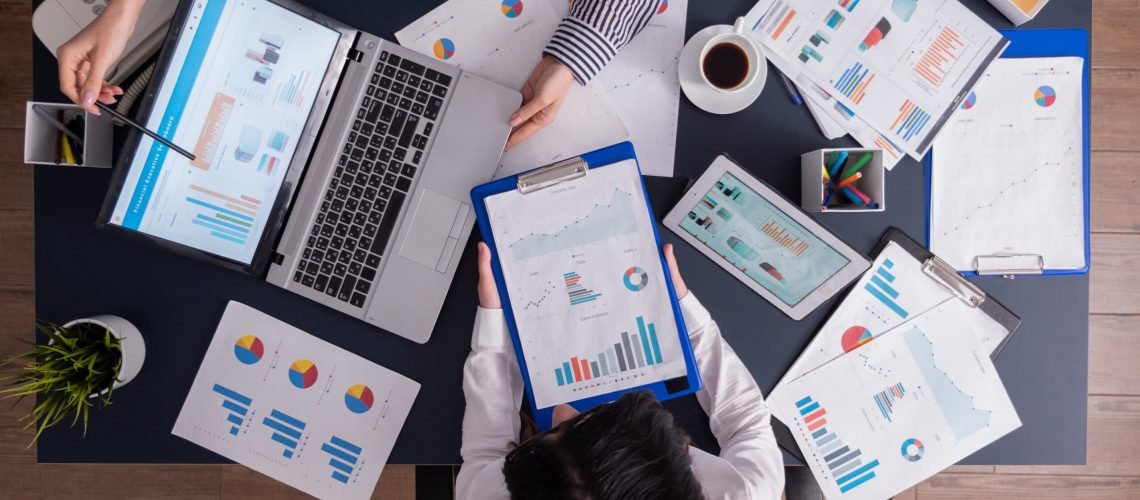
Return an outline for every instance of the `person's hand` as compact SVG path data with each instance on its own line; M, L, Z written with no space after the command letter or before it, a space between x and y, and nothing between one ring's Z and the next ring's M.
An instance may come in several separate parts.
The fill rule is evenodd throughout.
M115 97L123 93L121 88L106 83L103 78L110 66L118 59L132 33L144 0L116 0L108 3L106 9L91 23L57 50L60 87L62 93L85 110L95 115L101 115L95 104L96 99L105 104L112 104L116 101Z
M523 97L523 104L511 117L509 125L513 128L506 146L508 150L519 144L544 127L554 122L557 114L571 86L576 81L570 70L549 56L544 56L534 69L521 90Z
M479 279L477 289L479 306L485 309L501 309L501 303L495 280L491 266L491 253L485 243L479 241L478 246L478 257Z
M673 244L665 244L664 251L666 260L674 287L678 300L684 299L688 294L688 290L679 270L674 254Z

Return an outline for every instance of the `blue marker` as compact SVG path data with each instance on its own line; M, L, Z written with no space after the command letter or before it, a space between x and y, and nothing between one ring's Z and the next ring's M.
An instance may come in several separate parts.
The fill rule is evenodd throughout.
M823 208L825 209L830 206L830 202L835 192L835 190L829 187L825 198L823 202Z
M835 180L840 172L840 168L845 162L848 157L848 151L840 151L834 162L830 168L829 174L832 179Z

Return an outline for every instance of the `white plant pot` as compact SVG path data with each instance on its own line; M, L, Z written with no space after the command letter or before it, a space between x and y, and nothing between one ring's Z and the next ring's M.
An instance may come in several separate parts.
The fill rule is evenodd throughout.
M110 331L111 335L120 340L121 346L122 361L113 388L117 389L126 385L137 376L143 365L146 355L146 346L139 330L131 323L125 319L114 315L101 315L93 317L77 319L65 324L62 328L68 328L78 324L92 324L100 326ZM96 397L106 394L111 388L107 388L96 394L91 394L90 397Z

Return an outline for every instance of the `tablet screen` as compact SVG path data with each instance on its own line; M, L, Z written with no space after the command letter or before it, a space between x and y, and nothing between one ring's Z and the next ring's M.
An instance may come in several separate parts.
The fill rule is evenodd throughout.
M340 37L340 33L266 0L195 0L157 91L146 126L197 156L193 162L146 136L139 142L110 218L110 223L246 264L253 260L295 150Z
M846 266L848 259L731 174L725 173L687 214L680 223L681 228L690 234L789 306L795 306Z

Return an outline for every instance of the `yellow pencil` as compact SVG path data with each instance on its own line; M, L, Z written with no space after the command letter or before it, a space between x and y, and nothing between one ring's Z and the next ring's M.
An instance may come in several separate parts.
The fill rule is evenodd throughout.
M66 137L61 136L62 140L63 158L64 162L69 165L77 165L76 159L72 150L69 142Z

